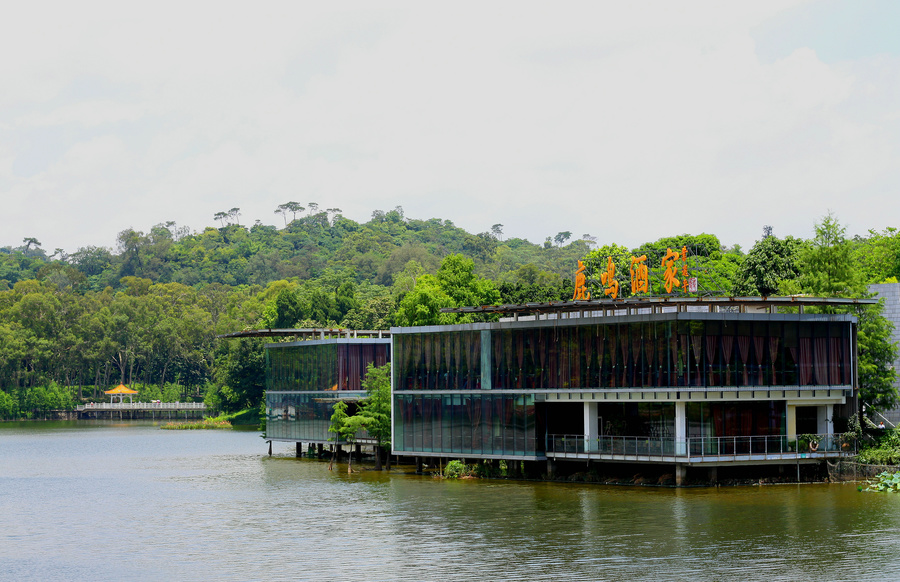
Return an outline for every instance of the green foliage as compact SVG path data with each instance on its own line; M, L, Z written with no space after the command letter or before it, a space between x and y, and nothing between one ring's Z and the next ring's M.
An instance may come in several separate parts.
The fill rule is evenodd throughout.
M877 476L875 481L870 481L867 488L863 489L864 491L871 492L891 492L895 493L900 492L900 471L892 473L886 471L881 473Z
M814 226L816 235L810 242L799 249L800 274L799 278L803 289L812 295L824 297L860 297L865 295L865 285L858 267L853 258L852 246L845 238L846 228L840 224L834 215L830 213Z
M351 417L347 414L348 406L344 400L338 400L333 406L333 412L330 421L328 432L334 435L327 440L331 441L349 443L353 443L358 429L353 422L348 422Z
M888 430L883 430L884 435L879 438L877 443L873 446L863 448L858 455L858 460L863 463L869 464L886 465L900 465L900 429L896 428Z
M469 467L459 460L450 460L444 468L443 475L445 479L457 479L469 475L470 471Z
M767 236L757 242L741 263L735 274L733 289L734 294L738 296L769 296L774 295L779 291L779 281L795 279L799 275L798 254L802 245L801 241L790 236L780 240L774 236Z
M437 274L433 276L427 274L417 277L414 288L402 297L396 317L397 324L409 326L434 325L471 322L479 320L479 316L442 313L441 308L469 306L494 305L500 301L500 294L492 282L475 274L473 261L460 255L450 255L444 259Z
M858 309L858 331L857 338L859 359L858 364L858 371L860 391L860 399L875 410L888 410L894 407L900 398L894 385L898 374L894 368L898 347L892 340L893 324L881 314L884 304L883 300L878 305Z
M861 276L866 284L889 282L892 278L894 283L900 275L900 231L896 228L890 227L881 232L870 229L868 237L857 239L853 249L854 258L860 266Z

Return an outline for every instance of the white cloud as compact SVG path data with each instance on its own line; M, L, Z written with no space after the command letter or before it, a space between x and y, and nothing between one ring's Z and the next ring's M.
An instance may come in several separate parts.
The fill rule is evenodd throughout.
M261 6L199 2L132 7L118 3L22 5L0 30L0 192L7 208L0 218L7 245L35 235L49 248L113 244L116 231L131 227L142 230L167 219L202 229L217 211L241 206L244 222L278 223L273 209L288 199L341 208L351 219L366 220L372 210L402 205L411 218L446 218L476 233L503 222L506 236L521 236L537 242L564 229L630 245L682 232L712 232L728 244L751 245L764 224L774 224L777 234L809 235L813 222L830 208L856 232L887 226L882 209L897 182L898 116L898 61L891 57L824 64L808 46L768 63L758 59L752 29L785 9L784 3L568 3L559 7L536 3L380 4L267 3ZM21 200L47 198L52 221Z

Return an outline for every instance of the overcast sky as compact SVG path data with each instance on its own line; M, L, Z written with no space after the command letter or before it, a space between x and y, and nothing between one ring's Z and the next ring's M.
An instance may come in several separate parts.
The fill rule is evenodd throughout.
M373 210L402 206L408 218L445 218L475 234L502 222L504 235L539 242L563 230L629 246L680 233L713 233L726 245L751 246L768 223L777 235L811 236L813 224L831 209L852 235L897 225L900 162L900 1L733 2L243 2L87 2L16 2L5 6L0 35L0 247L36 236L47 251L92 245L114 247L117 232L129 227L144 231L169 220L197 231L215 224L214 213L239 206L242 224L284 224L273 210L287 200L340 209L350 219L367 222Z

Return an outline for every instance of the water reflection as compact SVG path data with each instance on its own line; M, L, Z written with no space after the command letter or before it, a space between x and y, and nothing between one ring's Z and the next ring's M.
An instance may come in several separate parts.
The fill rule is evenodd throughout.
M0 427L0 561L5 568L3 576L62 580L75 578L114 579L150 578L244 580L487 580L719 580L723 579L798 580L885 578L900 572L900 496L859 494L853 486L812 485L709 489L664 489L533 482L441 481L411 474L409 466L386 472L364 471L348 475L344 464L329 472L326 463L293 458L291 449L276 450L276 457L265 456L265 445L254 433L161 431L151 426L125 426L34 428Z

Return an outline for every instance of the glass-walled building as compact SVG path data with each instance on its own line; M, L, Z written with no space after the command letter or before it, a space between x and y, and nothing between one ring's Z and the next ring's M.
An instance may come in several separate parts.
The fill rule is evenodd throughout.
M649 455L678 460L700 455L707 461L719 454L798 454L798 434L832 434L835 409L852 401L856 379L855 317L844 314L776 313L770 299L762 309L750 299L701 306L653 306L620 300L615 308L569 314L558 312L523 320L494 323L392 329L394 451L403 455L537 460L571 454L610 458Z
M266 344L266 436L268 440L326 444L334 435L328 432L334 403L339 400L348 401L350 415L355 411L355 403L367 395L361 385L369 363L380 366L390 362L390 338L338 338Z

